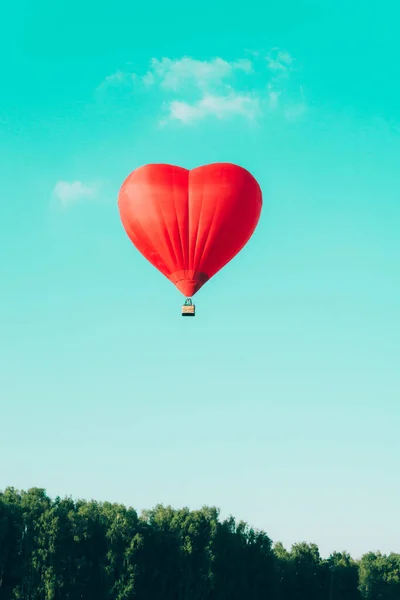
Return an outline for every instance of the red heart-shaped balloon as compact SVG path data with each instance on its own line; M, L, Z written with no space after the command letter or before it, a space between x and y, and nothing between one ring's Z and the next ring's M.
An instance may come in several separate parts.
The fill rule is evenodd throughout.
M136 169L126 178L119 192L118 203L122 224L134 246L187 297L192 296L242 249L253 233L260 217L262 205L262 192L255 178L245 168L229 163L216 163L189 170L177 166L162 164L150 164Z

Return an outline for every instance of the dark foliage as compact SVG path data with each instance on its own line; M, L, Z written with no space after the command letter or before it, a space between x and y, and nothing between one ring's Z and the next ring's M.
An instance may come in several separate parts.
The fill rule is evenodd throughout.
M321 558L316 544L296 543L289 552L279 542L274 546L266 534L253 529L231 517L221 522L217 509L205 507L197 511L159 506L140 515L134 510L118 504L78 501L66 498L51 500L41 488L22 492L9 488L0 494L0 600L258 600L400 600L400 555L365 554L357 563L346 553L335 553L325 560Z

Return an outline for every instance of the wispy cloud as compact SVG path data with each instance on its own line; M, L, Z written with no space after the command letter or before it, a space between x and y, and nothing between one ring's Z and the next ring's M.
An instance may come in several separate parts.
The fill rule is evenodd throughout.
M299 85L293 76L296 72L295 59L286 51L276 47L271 49L265 58L270 75L270 79L267 86L267 90L270 110L275 111L281 110L286 120L291 121L296 121L304 117L307 110L303 85Z
M185 57L180 59L174 60L168 58L152 59L150 69L142 79L147 86L157 86L167 94L178 96L164 102L165 114L161 120L163 125L172 120L187 124L212 116L221 120L236 116L246 119L253 119L257 116L259 109L259 99L257 94L234 88L234 79L236 74L251 74L254 67L249 59L241 59L230 62L218 57L208 61Z
M269 100L269 108L273 110L277 109L279 104L279 99L281 92L280 90L276 89L272 83L269 83L267 87L267 92Z
M75 181L69 182L61 180L55 184L53 191L53 197L64 206L67 206L78 201L88 199L93 199L97 197L99 189L99 185L94 183L90 184L84 183L80 181Z
M253 119L259 114L260 106L259 98L257 96L253 97L232 92L230 95L224 96L206 95L196 102L191 103L183 101L171 101L168 106L169 111L167 119L174 119L185 123L189 123L203 118L212 115L219 119L226 119L232 116L241 116L249 119Z
M294 59L287 51L283 51L275 47L267 54L266 59L268 67L271 71L279 72L282 74L287 74L293 70Z
M244 59L231 62L218 58L208 61L202 61L186 57L176 60L172 60L168 58L163 58L160 60L152 59L151 64L151 68L145 76L146 81L154 83L158 81L163 88L170 89L176 91L193 86L199 90L208 91L214 87L222 85L228 79L232 76L235 71L242 71L248 73L252 71L252 65L251 61Z
M164 125L171 121L177 121L186 125L210 117L220 119L240 118L246 120L254 120L272 112L280 112L285 119L294 120L304 115L306 104L300 86L292 82L296 61L285 49L273 48L267 54L259 52L247 52L250 57L230 61L217 57L210 60L200 60L188 57L173 59L165 57L151 59L148 71L144 74L118 72L106 78L102 85L107 87L130 84L140 85L149 91L154 90L163 95L161 105L164 110L159 122Z

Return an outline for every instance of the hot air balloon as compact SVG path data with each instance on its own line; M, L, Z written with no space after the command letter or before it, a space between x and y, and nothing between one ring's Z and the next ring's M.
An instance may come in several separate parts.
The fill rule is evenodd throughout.
M177 166L165 164L148 164L133 171L125 180L121 187L118 198L118 205L122 224L132 243L147 260L171 281L186 298L182 311L182 316L195 316L195 307L191 298L244 247L254 232L260 217L262 205L262 192L256 180L245 168L229 163L214 163L190 170Z

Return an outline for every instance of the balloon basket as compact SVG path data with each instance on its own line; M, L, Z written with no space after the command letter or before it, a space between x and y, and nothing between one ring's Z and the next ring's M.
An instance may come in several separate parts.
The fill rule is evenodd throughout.
M192 302L191 299L187 299L182 307L182 316L189 317L187 316L194 317L195 315L195 306Z

